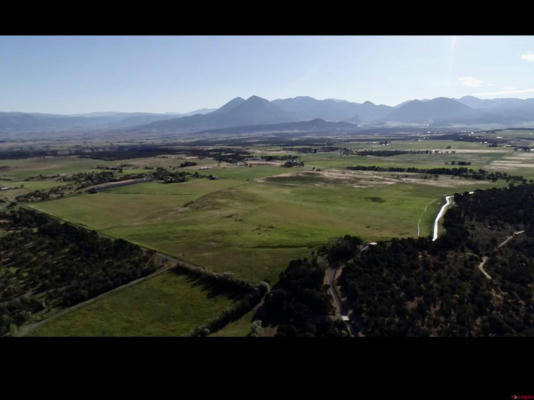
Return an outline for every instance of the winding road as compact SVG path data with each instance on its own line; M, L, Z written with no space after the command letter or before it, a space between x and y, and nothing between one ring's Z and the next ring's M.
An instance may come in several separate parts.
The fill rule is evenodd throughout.
M490 275L484 270L484 266L487 261L488 261L489 257L485 256L484 255L481 262L478 266L478 269L482 272L487 279L490 280L492 279Z
M512 235L508 237L495 248L494 252L500 248L505 245L516 236L524 233L524 230L520 230L522 231L517 231L512 233ZM483 256L482 259L481 263L478 265L478 269L482 272L487 279L490 280L492 279L490 275L484 270L484 266L489 259L489 257L487 256Z
M341 319L345 324L351 337L355 336L352 326L347 315L343 314L343 305L335 286L335 281L339 275L338 273L342 270L339 268L333 268L329 267L329 274L328 278L329 288L328 290L332 299L334 300L335 312L335 319Z

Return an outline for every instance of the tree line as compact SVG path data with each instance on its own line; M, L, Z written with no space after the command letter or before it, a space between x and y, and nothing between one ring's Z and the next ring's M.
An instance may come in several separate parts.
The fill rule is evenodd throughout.
M2 227L7 233L0 238L0 335L4 335L15 327L19 326L31 319L37 313L71 306L153 272L158 268L151 260L154 251L146 250L121 239L114 240L100 236L95 232L62 222L39 212L23 208L19 209L1 212Z
M350 166L345 169L352 170L387 172L396 172L417 173L421 173L437 175L447 175L456 176L478 180L487 180L496 181L500 179L520 183L527 183L527 179L522 176L516 176L510 175L504 172L496 171L489 171L482 169L476 170L464 167L456 168L445 168L445 167L425 169L426 168L406 167L394 167L370 166L363 166ZM528 181L532 182L532 178Z

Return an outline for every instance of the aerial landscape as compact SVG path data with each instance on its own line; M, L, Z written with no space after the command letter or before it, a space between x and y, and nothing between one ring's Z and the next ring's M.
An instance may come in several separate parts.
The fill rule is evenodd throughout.
M9 337L419 337L534 336L534 88L534 37L180 37L1 37L0 52L19 50L4 69L5 87L0 105L0 336ZM478 46L480 59L502 51L508 61L493 68L472 58L472 46ZM435 78L420 68L415 49L427 53ZM504 83L498 69L514 77ZM271 60L273 53L280 57L280 66ZM403 77L396 83L393 70ZM311 57L321 51L325 58Z

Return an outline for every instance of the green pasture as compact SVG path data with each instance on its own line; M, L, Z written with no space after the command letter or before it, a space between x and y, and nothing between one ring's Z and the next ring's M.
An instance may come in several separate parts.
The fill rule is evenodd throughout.
M178 274L173 271L169 271L105 296L80 308L53 319L31 332L31 336L189 336L199 326L215 318L236 301L223 293L214 292L213 289L186 276Z
M387 239L396 236L416 236L418 221L421 235L430 235L433 220L443 196L454 192L455 188L415 184L397 184L363 188L356 188L341 184L322 187L307 184L287 185L227 179L212 181L197 179L183 183L173 184L146 183L122 187L95 194L85 194L31 205L37 209L114 237L119 237L219 272L230 272L243 279L276 282L279 274L293 258L307 256L316 247L331 238L347 234L357 235L366 240ZM489 183L473 182L459 187L459 191L468 191L478 187L490 187Z
M237 166L208 159L191 159L199 164L185 169L190 172L218 176L217 180L191 179L183 183L166 184L152 182L119 187L92 194L84 193L55 200L27 204L37 209L110 236L125 239L218 272L228 272L239 278L252 281L266 280L273 286L291 259L310 256L311 252L331 238L349 234L371 241L404 237L430 236L435 218L445 195L505 185L504 181L493 183L443 177L418 183L377 184L362 188L342 180L298 175L313 168L325 170L343 170L350 165L367 165L428 168L446 167L449 161L471 161L469 168L501 170L510 174L534 177L534 157L501 148L493 149L479 143L430 141L393 141L390 146L379 146L375 143L355 142L355 148L378 150L464 150L453 154L408 154L390 157L362 156L341 156L338 151L309 154L286 151L297 156L305 163L304 167L284 168L274 165ZM221 293L217 294L181 275L168 272L99 299L49 322L31 334L39 336L189 336L195 328L215 317L236 300ZM10 199L29 190L43 190L63 183L46 178L38 181L23 181L28 177L92 171L98 166L114 166L130 164L122 173L140 173L145 168L176 168L186 157L171 155L109 162L75 157L52 157L0 161L0 186L23 186L25 188L0 192L0 198ZM242 336L248 333L252 316L252 311L238 321L229 324L213 336ZM255 149L274 154L282 147L266 146ZM199 166L210 166L209 170L199 172ZM292 174L288 177L269 179L282 174Z

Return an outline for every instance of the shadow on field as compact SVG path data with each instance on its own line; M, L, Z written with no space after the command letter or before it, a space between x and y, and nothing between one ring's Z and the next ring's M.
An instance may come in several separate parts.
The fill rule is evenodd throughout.
M214 279L203 278L189 274L186 274L182 271L173 271L180 275L185 275L188 282L194 287L200 287L202 291L207 293L207 298L212 298L218 296L224 296L232 300L238 300L245 294L238 290L234 287L223 281L219 281Z

